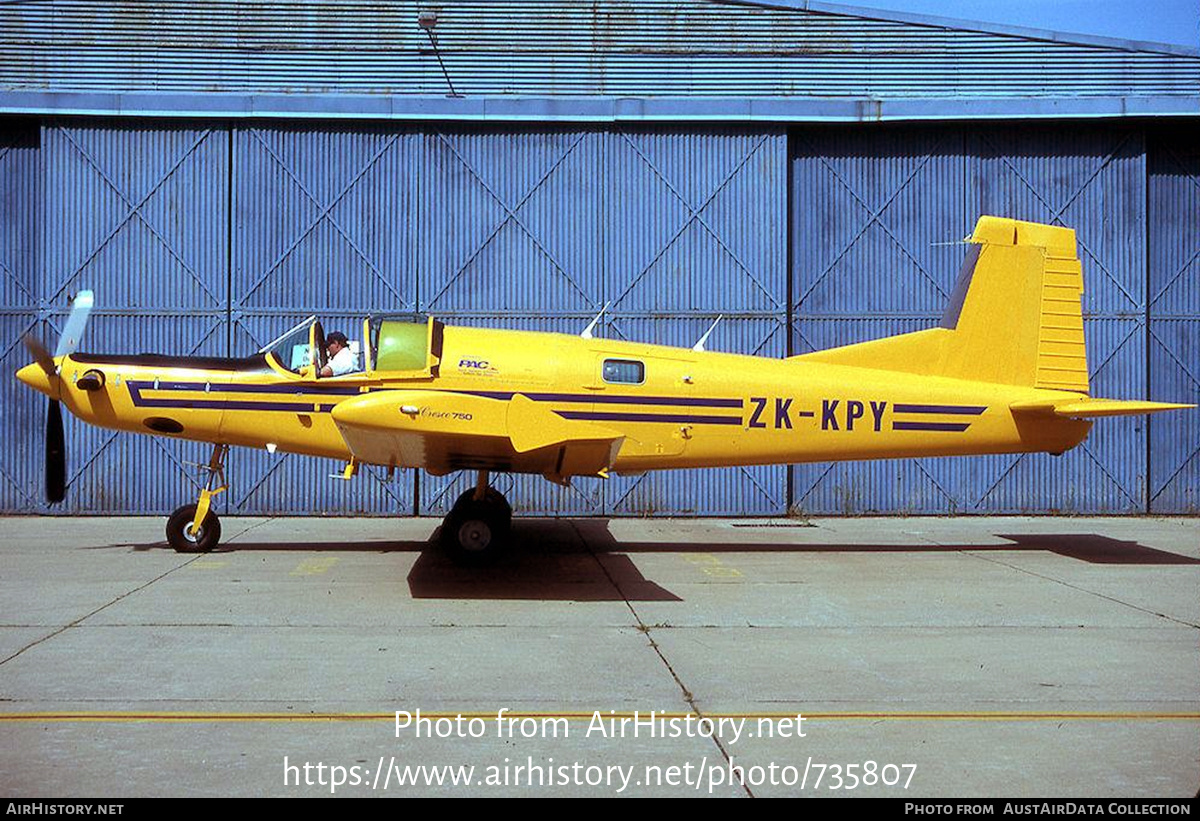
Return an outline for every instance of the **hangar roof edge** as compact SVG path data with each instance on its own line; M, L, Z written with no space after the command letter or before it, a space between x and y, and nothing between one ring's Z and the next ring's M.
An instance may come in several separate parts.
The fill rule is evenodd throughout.
M864 19L902 23L955 30L1004 35L1049 42L1110 48L1136 52L1148 52L1190 57L1200 57L1200 47L1191 47L1168 43L1124 39L1076 32L1069 32L910 12L814 0L707 0L715 4L748 6L856 17Z
M53 0L17 5L0 2L0 114L95 116L585 122L836 122L1000 118L1195 116L1200 106L1200 50L883 11L816 0L512 0L502 4L465 0L438 5L435 39L424 0L369 4L356 0L242 0L157 2Z
M0 116L86 116L254 120L258 119L519 122L610 123L745 123L771 124L1023 119L1118 119L1143 117L1200 118L1200 91L1189 96L996 99L932 98L878 99L815 99L788 97L734 98L655 97L645 98L576 97L571 98L501 97L413 97L408 95L153 93L105 93L0 91Z

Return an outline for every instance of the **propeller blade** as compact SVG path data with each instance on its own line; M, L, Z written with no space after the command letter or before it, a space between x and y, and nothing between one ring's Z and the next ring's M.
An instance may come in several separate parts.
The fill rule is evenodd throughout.
M46 447L45 462L46 496L49 504L57 504L65 498L66 475L65 442L60 401L50 400L48 408L46 426Z
M28 333L22 336L22 341L30 352L37 364L45 371L47 375L53 377L56 373L56 367L53 359L50 354L41 341L32 335Z
M78 293L72 302L72 310L62 334L59 339L55 354L56 357L71 354L77 349L86 325L87 320L94 303L94 293L88 289Z

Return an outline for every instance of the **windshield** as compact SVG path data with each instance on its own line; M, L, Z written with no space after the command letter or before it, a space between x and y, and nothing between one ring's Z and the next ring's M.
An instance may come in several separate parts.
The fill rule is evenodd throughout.
M284 367L298 373L303 367L313 364L309 345L310 327L316 322L316 316L311 316L276 339L263 348L260 352L268 352L274 354L278 362Z

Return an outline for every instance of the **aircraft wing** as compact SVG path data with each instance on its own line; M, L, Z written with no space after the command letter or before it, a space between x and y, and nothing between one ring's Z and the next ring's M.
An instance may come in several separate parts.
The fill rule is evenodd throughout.
M461 469L475 469L538 473L562 484L572 475L603 475L614 461L624 438L621 434L590 422L568 420L519 393L508 399L445 391L411 390L383 390L344 401L332 409L332 417L353 456L365 463L423 468L438 474Z
M1090 418L1145 414L1171 410L1195 407L1194 405L1133 400L1122 400L1082 397L1015 402L1009 406L1013 412L1051 415L1064 418L1085 419Z

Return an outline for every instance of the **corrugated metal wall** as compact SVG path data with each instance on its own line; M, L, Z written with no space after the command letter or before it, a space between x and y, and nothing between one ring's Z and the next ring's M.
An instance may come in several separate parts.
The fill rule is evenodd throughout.
M1152 131L1149 138L1148 199L1150 280L1149 291L1149 352L1151 396L1174 396L1181 401L1200 402L1200 130L1190 126ZM1150 420L1150 510L1166 513L1200 513L1200 413L1165 414Z
M327 331L342 329L355 339L364 314L381 310L414 310L417 289L415 205L421 136L396 128L249 128L237 128L225 136L230 141L232 210L230 284L230 351L241 353L256 350L311 313L319 315ZM385 472L369 468L351 483L330 479L336 467L328 460L239 449L231 458L228 509L235 513L271 513L285 510L366 513L413 512L414 477L411 471L398 471L389 482Z
M1091 391L1097 396L1145 396L1146 375L1146 185L1144 131L1128 126L1083 126L1067 128L1040 126L977 130L968 137L969 184L978 213L995 213L1074 227L1084 274L1083 306ZM1145 417L1123 417L1096 424L1085 443L1061 457L1029 455L981 460L978 472L971 470L974 510L1009 512L1046 509L1074 513L1146 512L1147 497L1146 438Z
M672 344L692 344L719 313L728 317L709 345L714 349L782 355L786 309L786 137L782 131L737 131L529 129L505 132L436 132L426 135L418 225L421 234L419 305L452 323L488 324L572 333L580 331L606 302L610 305L598 335ZM506 490L518 511L581 514L779 513L786 509L783 468L647 474L642 477L579 481L572 489L560 489L537 477L514 477ZM467 484L469 477L422 478L421 512L443 513ZM745 214L759 215L753 231L746 231Z
M968 217L962 132L954 128L800 129L794 134L793 195L793 350L797 354L915 330L933 324L939 318L953 286L964 248L943 243L963 236ZM955 505L954 496L930 472L929 459L851 464L812 464L793 467L793 508L803 512L856 513L879 509L905 511L944 510Z
M1138 398L1146 394L1147 234L1161 229L1146 217L1146 145L1141 128L1098 125L1064 127L1020 126L802 129L796 133L793 181L795 194L794 335L798 352L931 326L941 314L964 249L953 241L970 233L979 214L993 214L1075 227L1085 274L1084 308L1093 394ZM1100 422L1083 445L1060 458L1038 455L892 461L867 464L816 465L795 467L795 508L811 513L902 512L1146 512L1149 498L1145 419L1129 418ZM1185 400L1172 385L1154 395Z
M41 265L42 185L39 123L18 120L5 123L0 128L0 323L0 393L5 411L0 416L0 432L9 445L0 456L0 508L9 511L35 511L42 506L42 460L36 456L46 411L44 400L11 377L30 358L20 339L25 332L39 333L44 327Z
M83 288L91 288L101 295L87 331L89 347L136 352L159 350L201 354L222 354L226 351L228 155L224 131L200 126L158 126L45 122L40 133L42 178L40 300L46 320L41 331L52 347L67 316L67 298ZM196 459L199 446L163 439L124 435L69 422L66 428L69 491L65 509L74 512L125 512L139 509L169 510L197 490L196 474L187 463ZM36 447L22 455L36 462Z
M778 356L927 327L940 316L964 249L957 243L983 212L1077 227L1085 273L1089 365L1096 394L1186 401L1197 396L1200 167L1193 137L1103 125L1062 128L936 126L797 129L789 137L781 130L579 127L520 128L220 126L92 121L5 121L0 132L0 233L5 431L18 446L0 455L0 507L9 512L41 511L41 400L10 377L27 358L18 338L29 327L55 339L66 312L66 295L85 285L99 294L87 348L223 354L249 352L312 312L331 329L377 310L428 310L453 323L576 332L607 302L601 335L690 346L719 313L726 317L709 342L710 349ZM1200 468L1200 428L1192 414L1173 414L1153 420L1108 420L1096 426L1086 445L1059 459L1038 455L656 473L560 488L532 476L498 480L518 511L580 515L739 514L883 512L1195 512ZM329 461L240 451L231 456L232 491L219 499L229 513L319 512L441 513L469 479L367 473L351 483L331 481ZM71 486L64 512L165 512L193 496L202 446L98 431L68 420Z
M1183 50L1077 36L1082 43L976 30L959 21L922 25L883 19L888 12L839 13L694 0L622 0L618 2L550 2L362 3L357 0L294 0L290 3L185 1L155 4L82 0L5 4L0 20L0 59L8 88L38 91L329 94L444 95L448 88L436 54L417 22L419 13L436 9L438 48L456 92L469 97L704 97L1007 98L1103 96L1193 96L1200 79L1200 60Z
M66 296L84 286L98 291L86 348L201 353L249 353L310 313L318 313L327 328L354 328L365 314L381 310L427 310L450 322L578 333L605 303L612 303L597 334L690 345L720 312L727 316L709 348L782 356L786 338L786 136L783 131L526 128L520 129L197 127L48 122L39 130L9 134L10 142L32 142L22 167L15 148L0 156L1 179L14 200L43 209L40 224L28 208L5 210L4 261L2 272L23 271L40 301L21 302L20 280L9 276L8 374L26 360L17 339L40 305L51 320L43 335L53 340L66 312ZM230 458L231 491L218 499L229 513L319 512L432 513L445 510L470 477L433 477L368 470L353 483L330 481L330 461L238 450ZM781 513L787 508L784 468L706 471L589 482L564 490L532 476L500 480L518 512L551 513ZM194 495L194 472L186 463L204 459L203 446L100 431L68 421L71 484L65 512L166 512ZM6 510L40 510L40 455L31 446L0 460L0 472L11 471ZM41 405L10 379L5 388L22 411L9 419L22 436L40 428ZM45 243L45 263L20 258ZM746 231L745 214L757 214L754 231Z

